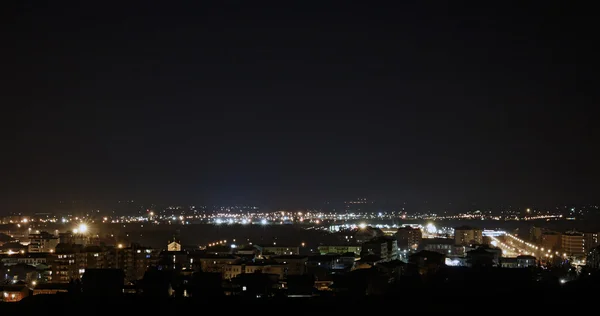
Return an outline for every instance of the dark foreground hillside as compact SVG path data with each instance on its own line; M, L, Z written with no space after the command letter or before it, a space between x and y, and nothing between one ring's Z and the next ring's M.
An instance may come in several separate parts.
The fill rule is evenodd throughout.
M7 315L60 314L65 315L110 315L128 313L139 315L174 315L178 313L184 315L221 314L230 315L234 313L263 314L281 313L294 315L298 313L316 315L330 315L334 313L355 313L360 311L387 312L463 312L482 309L490 313L503 312L548 312L555 313L571 311L574 306L585 306L591 293L558 291L551 293L544 292L530 293L524 292L519 289L496 291L491 288L478 288L468 289L462 288L455 291L440 293L418 292L392 296L354 297L281 298L255 299L224 297L209 299L156 299L145 297L103 297L37 296L28 298L18 303L8 303L0 304L0 314Z

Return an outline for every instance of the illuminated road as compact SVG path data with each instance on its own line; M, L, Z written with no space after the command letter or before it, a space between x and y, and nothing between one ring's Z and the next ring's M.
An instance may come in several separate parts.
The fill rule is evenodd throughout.
M506 243L510 246L516 248L519 253L529 255L535 256L539 260L546 260L562 256L558 251L552 252L552 249L545 249L542 247L525 241L511 234L506 233L507 238L508 236ZM563 252L562 257L566 259L567 254Z
M500 248L502 251L502 256L505 257L516 257L520 254L519 249L513 246L507 244L502 241L496 237L492 236L489 236L492 240L491 244L496 247Z

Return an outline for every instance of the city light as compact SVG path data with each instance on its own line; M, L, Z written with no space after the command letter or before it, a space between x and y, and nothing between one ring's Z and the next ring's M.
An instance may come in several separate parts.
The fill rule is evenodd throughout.
M83 223L79 225L78 228L79 233L84 234L88 231L88 226L85 224Z
M262 225L267 225L268 223L269 222L265 219L262 219L261 222Z
M367 223L361 223L357 226L361 229L365 229L367 225L365 224Z
M429 234L433 234L437 233L437 229L434 224L431 223L427 224L426 229L426 230Z

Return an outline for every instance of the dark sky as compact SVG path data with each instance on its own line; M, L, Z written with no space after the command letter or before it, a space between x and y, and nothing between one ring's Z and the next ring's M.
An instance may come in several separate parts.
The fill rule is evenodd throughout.
M311 205L326 200L367 196L380 201L464 205L544 205L595 202L599 192L598 121L593 108L597 106L593 19L584 8L561 6L554 2L528 7L509 3L490 8L480 2L397 2L395 6L352 6L345 2L307 1L295 6L284 0L268 6L260 1L194 1L134 2L56 1L16 1L2 10L1 86L2 124L0 213L37 208L47 201L78 199L105 200L133 199L156 202L258 202L270 205Z

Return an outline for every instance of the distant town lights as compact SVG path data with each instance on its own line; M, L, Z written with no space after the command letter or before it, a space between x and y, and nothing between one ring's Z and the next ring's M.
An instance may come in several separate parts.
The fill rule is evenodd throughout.
M265 219L262 219L261 222L262 225L267 225L268 223L269 222Z

